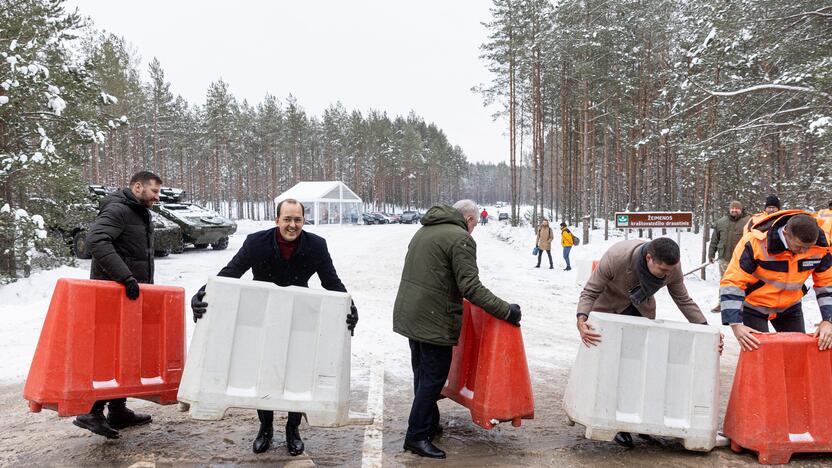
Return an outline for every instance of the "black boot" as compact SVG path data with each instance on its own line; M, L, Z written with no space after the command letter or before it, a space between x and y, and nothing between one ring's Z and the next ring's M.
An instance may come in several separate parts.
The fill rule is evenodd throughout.
M152 419L150 415L136 413L126 407L125 401L111 401L109 404L109 409L107 417L107 421L110 426L115 429L121 430L129 427L142 425L150 423Z
M77 416L73 422L73 424L84 429L86 429L94 433L105 437L109 439L115 439L119 438L119 433L109 425L103 414L103 404L99 409L95 405L91 412L83 415Z
M629 449L634 448L634 445L631 434L627 432L620 432L615 435L614 441L618 444Z
M403 447L404 451L409 451L419 456L438 459L442 459L446 458L445 452L435 446L429 440L411 441L406 438Z
M299 432L299 427L295 425L288 425L287 423L285 430L286 440L286 444L288 452L291 456L296 456L302 454L304 451L304 445Z
M261 424L259 431L253 443L253 447L252 448L254 453L262 453L270 448L273 437L273 426L270 424Z

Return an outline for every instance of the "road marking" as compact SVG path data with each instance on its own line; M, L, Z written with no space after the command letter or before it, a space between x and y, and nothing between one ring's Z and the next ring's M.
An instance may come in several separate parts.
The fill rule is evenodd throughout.
M382 468L383 424L384 369L384 359L376 359L370 371L370 380L368 393L367 412L373 416L373 423L365 427L362 456L362 468Z

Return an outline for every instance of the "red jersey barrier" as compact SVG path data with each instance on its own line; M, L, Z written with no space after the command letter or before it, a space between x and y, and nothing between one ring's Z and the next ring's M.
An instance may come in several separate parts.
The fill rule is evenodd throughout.
M40 412L42 408L56 410L61 417L88 413L95 401L129 397L139 398L162 404L177 403L177 394L185 358L184 292L183 288L141 284L141 294L137 300L128 300L123 285L109 281L60 279L56 285L23 392L32 412Z
M492 429L498 422L511 421L513 426L519 427L522 419L534 419L534 405L529 372L520 328L495 318L466 300L464 304L462 327L458 345L454 347L452 361L447 383L441 393L469 409L474 423L486 429Z
M832 387L832 351L819 351L817 338L801 333L756 334L762 343L759 349L749 352L741 351L724 420L724 433L731 441L731 449L739 453L743 448L756 451L761 464L786 464L794 452L832 452L832 401L829 397Z

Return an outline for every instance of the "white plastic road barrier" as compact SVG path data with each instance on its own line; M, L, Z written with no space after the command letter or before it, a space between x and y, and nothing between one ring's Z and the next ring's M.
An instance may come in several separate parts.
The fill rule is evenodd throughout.
M593 347L580 346L564 397L563 406L571 424L578 423L586 427L586 438L611 442L618 431L681 438L687 450L710 451L716 444L719 404L719 330L709 326L593 312L588 321L601 335L601 344Z
M592 273L592 265L593 261L590 259L579 259L574 261L571 263L575 264L576 278L576 284L581 287L585 286Z
M346 321L351 302L350 296L344 293L295 287L280 287L271 283L219 277L213 277L208 280L205 299L209 306L204 317L196 324L178 394L179 401L190 405L190 416L196 419L219 420L230 407L305 413L309 426L328 427L371 423L373 417L349 412L351 343Z

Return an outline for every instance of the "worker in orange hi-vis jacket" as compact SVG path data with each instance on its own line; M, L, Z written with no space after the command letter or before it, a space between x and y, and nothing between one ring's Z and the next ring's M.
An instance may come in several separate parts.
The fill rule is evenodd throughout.
M759 347L760 342L753 332L768 332L768 321L779 332L805 332L801 300L808 290L804 283L811 275L813 279L815 292L822 317L815 333L819 340L819 350L832 349L832 255L827 234L821 227L821 221L802 210L787 210L774 213L756 224L750 232L744 235L734 251L731 261L720 283L721 311L723 325L730 325L738 341L744 350L751 351Z

